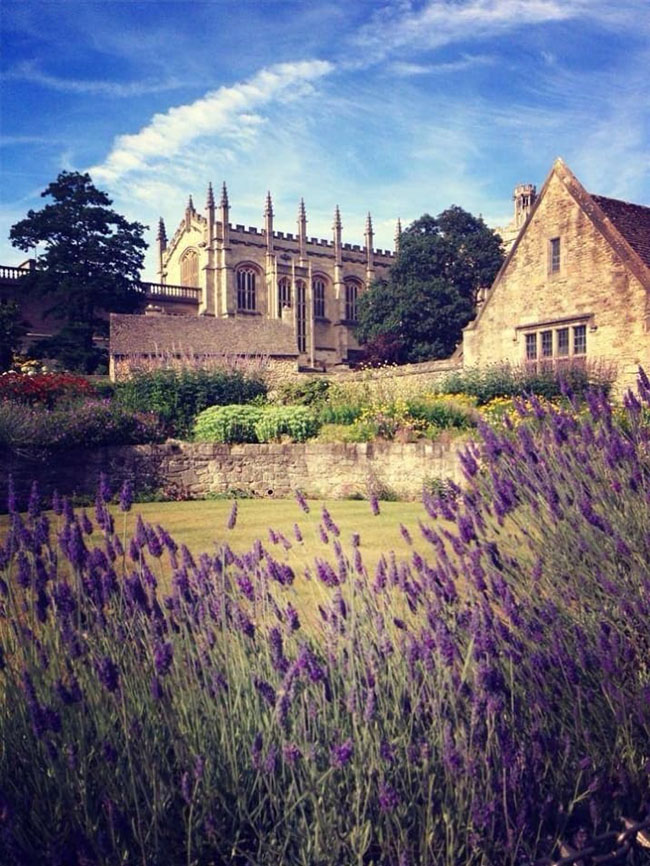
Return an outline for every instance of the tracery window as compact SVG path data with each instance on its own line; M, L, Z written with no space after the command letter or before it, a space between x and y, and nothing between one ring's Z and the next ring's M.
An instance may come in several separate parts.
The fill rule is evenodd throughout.
M357 322L358 312L358 299L360 291L360 287L357 282L349 281L345 283L345 314L346 320L353 322Z
M291 280L287 277L282 277L278 282L278 316L282 318L282 311L284 307L291 307Z
M315 277L312 284L313 292L313 296L314 318L325 318L325 281L319 277Z
M256 311L256 271L251 267L242 267L237 270L237 305L239 310L246 311Z
M188 249L183 254L180 261L181 275L181 285L189 287L199 287L198 270L198 255L195 249Z
M300 353L306 352L307 320L306 311L307 307L306 300L306 284L302 279L296 282L296 314L297 336L297 347Z

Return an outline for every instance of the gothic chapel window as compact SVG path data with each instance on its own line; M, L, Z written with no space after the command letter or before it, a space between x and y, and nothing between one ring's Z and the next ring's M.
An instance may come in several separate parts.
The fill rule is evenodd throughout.
M282 311L284 307L291 307L291 280L287 277L282 277L278 282L278 316L282 318Z
M183 255L180 262L181 268L181 285L191 287L199 287L198 272L198 253L194 250L189 248Z
M256 273L254 269L250 267L245 267L237 270L237 305L239 310L246 311L256 311Z
M313 296L314 314L315 318L325 318L325 283L323 279L318 277L313 280Z
M347 282L345 285L345 298L346 320L353 322L357 322L357 307L359 292L359 285L355 282Z

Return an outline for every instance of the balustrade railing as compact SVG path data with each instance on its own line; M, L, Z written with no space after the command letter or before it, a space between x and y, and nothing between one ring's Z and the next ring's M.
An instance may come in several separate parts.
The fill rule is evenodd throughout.
M189 301L199 303L201 290L195 287L146 282L142 282L140 285L144 293L149 296L160 298L169 298L180 299Z
M11 266L6 266L0 265L0 279L16 280L26 276L30 273L30 269Z
M196 303L200 302L201 289L195 287L149 282L139 282L138 288L145 296L158 299L181 300ZM30 269L11 266L0 265L0 280L16 281L30 274Z

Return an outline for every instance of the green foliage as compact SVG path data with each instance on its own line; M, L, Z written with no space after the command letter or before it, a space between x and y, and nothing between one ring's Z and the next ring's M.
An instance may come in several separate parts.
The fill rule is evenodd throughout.
M30 210L25 218L11 227L10 238L13 245L26 253L43 244L46 251L38 256L36 269L23 279L22 285L27 289L48 297L51 301L49 312L65 324L60 343L52 342L48 349L63 350L78 369L91 373L98 361L94 351L94 337L107 335L108 321L101 314L107 311L129 312L135 309L140 297L138 283L147 244L143 238L144 226L137 222L130 222L110 208L111 198L94 186L88 174L64 171L41 194L54 200L39 211ZM77 355L69 354L77 342Z
M11 368L14 353L19 350L22 339L27 332L27 324L22 318L18 304L14 300L0 299L0 373Z
M560 396L567 390L581 398L589 389L595 389L606 395L610 392L614 377L614 370L601 364L580 362L567 364L558 369L550 365L539 370L525 365L515 365L504 363L466 369L451 374L443 380L440 386L441 390L448 393L462 393L475 397L480 406L497 397L521 396L532 393L550 399Z
M189 435L196 416L207 407L246 403L266 397L266 386L261 379L246 376L239 371L175 370L160 370L136 376L116 386L116 396L121 404L133 410L157 412L166 425L171 435L182 437Z
M277 392L276 401L285 405L298 405L311 406L321 404L327 400L330 387L330 380L320 377L318 378L311 378L296 382L289 382L281 386Z
M226 406L213 406L206 409L197 416L193 430L193 437L195 441L206 442L236 443L252 443L258 441L255 426L264 411L261 407L246 405L228 405Z
M233 443L277 441L285 435L294 441L303 441L316 435L320 425L315 415L307 407L301 406L284 407L272 406L236 406L210 407L198 415L194 427L194 437L196 441Z
M476 426L476 413L469 408L462 406L450 399L449 401L438 400L434 401L407 401L408 415L415 420L423 421L430 425L444 429L449 428L466 429Z
M149 413L135 413L108 401L88 400L80 404L64 405L49 409L42 406L5 401L0 402L0 449L15 451L36 448L40 449L81 448L128 444L139 444L164 441L164 429L156 416Z
M345 403L326 403L319 408L319 418L322 424L339 425L349 425L354 423L360 417L363 408L361 404Z
M317 435L320 423L312 411L306 406L290 406L274 407L270 406L265 408L255 426L255 431L259 442L279 441L285 435L293 441L302 442Z
M326 443L341 442L355 443L360 442L367 442L372 440L376 434L374 429L371 425L358 423L350 424L327 423L322 426L318 435L318 441Z
M449 357L460 340L462 330L474 316L478 289L491 285L503 261L503 252L500 239L484 222L455 205L434 218L426 214L411 225L400 237L400 252L387 280L373 284L359 300L359 324L356 332L360 342L368 345L367 360L377 364L386 361L402 363Z

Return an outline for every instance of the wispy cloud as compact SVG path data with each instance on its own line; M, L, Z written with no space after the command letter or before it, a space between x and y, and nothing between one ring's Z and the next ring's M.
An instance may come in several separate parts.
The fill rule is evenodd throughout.
M390 64L389 69L391 73L399 77L407 77L427 75L437 75L464 71L475 67L493 65L496 61L495 57L488 55L464 55L460 58L452 61L437 63L420 63L401 61L396 61Z
M249 80L212 91L193 103L172 108L164 113L156 114L148 125L135 134L118 136L106 162L91 169L94 176L103 181L112 182L130 172L143 169L161 159L171 158L192 142L207 135L241 135L243 128L250 137L259 121L254 110L272 102L292 101L311 91L311 82L331 72L334 67L328 61L310 60L300 62L279 64L263 69Z
M384 57L402 48L413 50L431 50L456 42L480 39L498 35L528 24L565 20L583 14L589 7L588 0L460 0L429 0L422 6L410 0L394 0L380 9L369 23L360 29L353 40L376 58Z
M123 83L111 81L63 78L43 72L34 62L24 62L0 75L0 80L23 81L61 92L83 95L105 95L110 97L125 98L172 90L183 86L182 82L176 79L141 81Z

